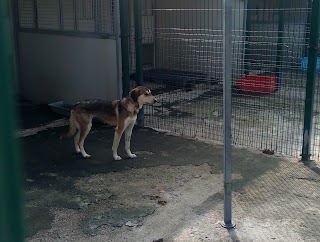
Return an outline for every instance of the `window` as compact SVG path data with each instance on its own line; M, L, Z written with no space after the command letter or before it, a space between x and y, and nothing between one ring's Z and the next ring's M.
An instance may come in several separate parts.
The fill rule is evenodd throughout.
M95 19L94 12L94 1L92 0L80 0L79 3L79 9L78 20L89 20L87 21L93 20Z
M113 35L113 23L114 19L113 12L113 0L18 0L19 16L19 26L21 31L26 31L39 32L44 31L48 32L52 31L55 33L68 33L72 32L73 34L82 33L87 33L105 35Z

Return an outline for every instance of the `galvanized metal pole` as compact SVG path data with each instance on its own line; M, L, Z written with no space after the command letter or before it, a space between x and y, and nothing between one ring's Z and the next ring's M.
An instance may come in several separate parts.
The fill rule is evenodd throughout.
M231 87L232 71L232 4L233 0L224 0L223 17L223 48L224 46L223 55L223 95L224 117L224 225L222 225L226 228L234 228L235 225L232 222L232 154L231 121L231 103L232 91Z
M18 152L17 141L15 137L16 127L16 118L15 107L13 99L14 95L13 88L14 82L13 82L12 33L12 23L10 1L8 0L0 1L0 81L1 85L0 92L0 110L5 115L0 116L0 198L0 241L11 242L19 242L24 241L22 211L23 204L22 195L22 190L23 182L22 178L21 165Z
M313 0L312 7L311 19L310 40L309 44L308 67L307 74L306 93L305 104L304 123L303 138L302 157L302 161L309 161L311 156L311 139L312 129L313 115L314 97L314 93L316 74L316 70L318 50L319 37L320 15L320 0Z
M250 44L250 39L252 28L252 0L247 0L246 23L246 36L245 53L245 75L248 75L249 73L249 69L250 67L249 62Z
M142 17L141 0L135 0L134 3L134 9L135 29L135 40L136 60L136 80L138 86L143 85L143 67L142 46ZM144 109L143 109L139 111L138 120L138 126L140 127L144 127Z
M285 22L285 10L286 0L280 0L279 3L279 13L278 32L277 53L276 60L276 69L277 85L277 89L280 84L281 82L280 70L281 66L281 60L283 49L284 28Z
M122 76L122 67L121 48L121 37L120 18L120 5L119 0L114 0L114 30L116 41L116 52L117 64L116 62L117 68L117 98L120 99L121 99L123 91Z
M128 18L129 14L128 5L128 0L120 0L120 18L121 38L121 45L122 73L122 85L123 91L122 96L127 96L129 93L129 82L130 78L129 73L129 25Z

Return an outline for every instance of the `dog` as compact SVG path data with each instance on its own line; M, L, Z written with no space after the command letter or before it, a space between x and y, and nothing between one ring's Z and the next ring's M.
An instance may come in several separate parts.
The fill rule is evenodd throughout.
M120 100L116 100L109 102L104 100L96 99L85 100L77 103L72 108L69 120L69 131L60 137L63 138L70 138L74 135L74 145L77 153L81 153L84 158L90 158L91 156L84 150L84 143L86 138L89 133L92 126L92 119L97 118L105 123L116 127L115 130L113 144L112 148L114 161L123 159L118 154L117 150L123 133L125 133L125 148L127 155L131 158L136 158L137 156L131 152L130 147L131 137L133 128L136 122L137 116L144 104L153 104L157 102L157 100L151 93L150 89L143 86L138 86L129 92L129 95Z

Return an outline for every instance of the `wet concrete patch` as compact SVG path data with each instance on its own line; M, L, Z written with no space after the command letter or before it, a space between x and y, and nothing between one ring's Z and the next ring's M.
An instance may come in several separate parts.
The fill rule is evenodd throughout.
M29 237L35 235L39 230L50 229L54 218L53 214L48 207L40 206L26 206L25 209L25 218L26 232L26 236Z
M82 227L85 234L92 236L96 235L98 228L104 225L110 225L114 227L118 227L127 226L131 227L136 226L141 226L143 218L152 214L156 209L152 207L141 207L139 208L116 208L107 213L93 216L90 216L83 221Z
M99 192L93 194L82 191L74 187L75 180L60 178L58 182L50 182L48 186L44 186L42 183L42 187L33 185L28 188L25 195L27 203L35 205L44 206L50 208L54 207L58 207L70 209L79 209L84 208L93 203L110 198L112 194L108 192L99 193Z
M108 199L114 195L106 191L100 193L98 192L93 194L82 191L74 187L75 179L70 177L64 178L55 176L53 172L46 174L42 174L41 179L37 179L27 185L27 188L25 193L26 211L27 237L32 236L40 230L50 228L54 218L52 211L55 208L62 208L76 210L86 209L89 205L98 203Z

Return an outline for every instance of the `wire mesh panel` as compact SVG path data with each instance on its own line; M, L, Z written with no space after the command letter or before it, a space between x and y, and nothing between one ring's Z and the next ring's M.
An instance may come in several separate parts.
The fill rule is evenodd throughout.
M145 63L144 81L162 101L158 106L146 109L146 124L153 127L170 130L190 136L213 137L219 141L222 137L221 122L215 123L210 122L211 116L204 112L204 106L216 100L219 106L221 101L216 96L222 96L222 90L219 82L222 78L222 1L195 1L191 0L161 1L144 1L144 11L150 14L143 19L143 26L149 26L143 29L144 42L143 47L144 57L149 58ZM132 55L131 67L134 67L134 55ZM217 115L223 114L216 110Z
M235 88L238 93L233 99L234 107L234 143L242 146L274 150L280 153L296 156L300 156L302 144L303 117L305 94L306 75L301 68L301 59L305 53L305 47L308 42L307 35L307 18L309 10L307 1L263 1L253 0L247 10L247 31L245 65L244 73L249 74L241 80Z
M308 38L310 29L308 19L310 12L308 1L300 0L289 1L267 0L233 0L233 65L232 79L233 87L232 114L233 144L256 149L269 149L281 153L298 157L302 147L306 73L304 66L304 58L307 54ZM144 13L149 13L148 18L143 18L143 55L145 60L144 67L144 81L159 98L160 104L146 108L146 125L193 137L198 137L222 142L222 58L223 54L222 39L222 0L145 0L142 7ZM131 6L130 56L131 70L133 81L135 76L134 15L133 6Z

